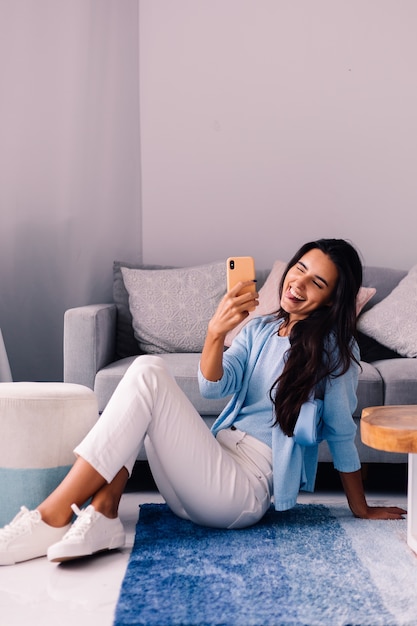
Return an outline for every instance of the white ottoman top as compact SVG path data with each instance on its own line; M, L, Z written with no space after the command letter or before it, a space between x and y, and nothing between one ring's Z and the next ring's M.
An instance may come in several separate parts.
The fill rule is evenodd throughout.
M0 458L2 467L15 468L29 467L36 468L45 468L56 467L73 463L75 459L73 450L92 427L98 419L98 408L97 399L93 391L85 386L67 383L33 382L15 382L11 383L0 383Z

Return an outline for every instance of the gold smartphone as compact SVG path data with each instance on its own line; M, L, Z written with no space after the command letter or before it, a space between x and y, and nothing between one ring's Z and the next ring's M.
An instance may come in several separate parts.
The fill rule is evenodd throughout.
M252 292L256 292L256 284L255 280L256 276L255 271L255 266L253 257L247 256L237 256L227 258L227 291L230 291L239 281L254 281L253 284L244 288L241 293Z

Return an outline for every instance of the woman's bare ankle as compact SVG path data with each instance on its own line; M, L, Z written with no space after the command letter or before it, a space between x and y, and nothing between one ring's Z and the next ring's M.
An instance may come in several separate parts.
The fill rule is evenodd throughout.
M100 513L106 517L112 519L118 518L118 511L117 507L106 502L93 500L91 503L96 511Z
M42 518L42 521L51 526L57 528L63 527L67 525L71 522L73 515L72 508L67 511L55 511L41 505L38 508Z

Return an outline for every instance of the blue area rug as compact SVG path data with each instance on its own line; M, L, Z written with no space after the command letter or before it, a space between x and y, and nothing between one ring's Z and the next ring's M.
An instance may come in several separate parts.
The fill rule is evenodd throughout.
M406 545L406 521L374 522L354 519L347 507L328 508L321 505L298 505L292 510L280 513L271 509L258 525L242 530L220 530L203 528L175 517L165 504L141 505L135 541L115 612L114 626L138 625L225 626L282 626L286 625L331 626L417 626L417 558Z

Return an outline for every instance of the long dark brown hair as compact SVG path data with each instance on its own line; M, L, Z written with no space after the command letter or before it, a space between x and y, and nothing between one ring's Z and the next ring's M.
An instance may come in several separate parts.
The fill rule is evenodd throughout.
M326 377L336 377L345 373L350 367L352 360L358 362L352 351L353 338L356 338L356 297L362 282L362 264L358 254L351 244L342 239L322 239L304 244L289 262L279 285L280 300L287 272L311 249L319 249L330 258L337 268L338 274L337 282L331 298L331 305L318 308L306 318L295 323L289 336L291 346L287 353L283 371L270 390L270 397L274 404L276 420L274 425L279 425L285 434L292 436L301 406L306 401L317 384ZM277 313L277 319L289 320L289 314L281 308Z

